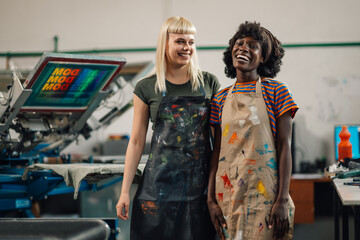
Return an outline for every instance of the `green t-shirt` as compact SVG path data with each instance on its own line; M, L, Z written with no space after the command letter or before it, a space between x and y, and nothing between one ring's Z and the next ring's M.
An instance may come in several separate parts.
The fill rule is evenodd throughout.
M135 87L134 92L143 102L149 106L150 119L153 124L153 129L154 129L157 113L160 103L162 99L162 92L155 92L156 74L151 76L143 79L138 82ZM200 89L194 92L193 93L190 81L183 84L174 84L166 80L166 90L167 88L166 96L172 97L183 96L201 96L203 95ZM204 88L207 98L210 99L219 91L220 85L216 76L207 72L203 72L204 82Z

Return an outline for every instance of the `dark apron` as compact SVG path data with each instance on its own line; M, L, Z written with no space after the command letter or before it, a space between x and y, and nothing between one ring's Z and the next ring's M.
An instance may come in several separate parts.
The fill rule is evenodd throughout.
M189 96L175 97L166 97L164 93L158 110L151 145L151 151L140 183L134 198L131 220L131 240L146 239L173 240L177 239L182 240L200 239L208 240L213 238L215 234L209 215L206 200L206 195L208 179L208 164L211 152L209 130L210 101L204 96L193 97ZM201 90L205 96L204 90Z

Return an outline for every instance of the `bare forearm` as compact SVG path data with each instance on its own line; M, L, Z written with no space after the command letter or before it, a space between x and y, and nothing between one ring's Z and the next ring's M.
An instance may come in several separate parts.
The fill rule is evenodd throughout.
M219 126L216 126L214 132L214 137L215 141L214 144L214 148L211 156L210 165L209 179L208 186L208 201L216 202L215 201L215 182L216 174L218 167L218 162L220 151L220 147L221 141L220 137L221 131Z
M287 200L288 198L290 182L292 165L291 146L292 124L292 120L290 111L288 111L279 118L277 122L277 152L279 171L279 187L278 200Z
M129 193L130 188L137 170L137 168L141 158L145 143L145 141L141 142L133 141L130 139L127 150L125 160L125 166L122 186L121 193Z
M277 199L280 200L286 200L288 199L290 183L291 173L292 163L291 159L290 146L282 146L280 151L278 155L279 159L279 190Z
M142 155L145 143L148 126L149 112L148 107L141 99L134 95L134 114L132 130L131 137L127 148L125 160L125 168L124 172L122 188L121 193L129 193L130 187L132 183L140 160Z
M210 168L209 178L208 189L208 201L215 201L215 180L216 174L218 167L218 161L219 151L217 151L214 149L211 159Z

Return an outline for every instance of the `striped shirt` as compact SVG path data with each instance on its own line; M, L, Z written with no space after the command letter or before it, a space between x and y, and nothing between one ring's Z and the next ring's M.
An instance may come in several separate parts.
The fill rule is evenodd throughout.
M298 109L298 107L294 100L292 95L286 84L282 82L273 79L267 78L262 78L262 92L264 100L266 105L271 126L274 137L276 140L276 119L286 112L290 110L293 118ZM221 124L223 106L225 102L226 97L231 86L230 86L221 90L213 97L211 105L211 115L210 120L211 124ZM256 92L256 80L251 82L241 83L236 83L236 84L233 90L233 94L242 94L247 93Z

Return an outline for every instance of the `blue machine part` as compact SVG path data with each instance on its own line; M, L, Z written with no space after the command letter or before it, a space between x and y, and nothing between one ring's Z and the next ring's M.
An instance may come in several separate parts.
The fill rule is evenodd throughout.
M66 185L63 177L50 170L38 170L27 173L27 180L23 180L23 175L28 166L38 163L44 163L44 158L54 158L65 164L71 164L71 155L60 155L62 151L81 136L88 140L91 132L109 124L132 105L134 87L137 81L150 73L154 66L154 62L147 62L135 64L122 74L122 69L126 63L126 59L119 57L93 56L55 53L44 53L38 63L26 78L24 82L19 79L25 75L15 72L11 72L6 91L0 90L0 96L7 102L0 105L0 217L8 216L11 212L20 212L23 217L34 217L31 210L34 205L34 201L45 199L49 196L70 193L74 193L74 188ZM98 191L122 180L121 174L109 181L96 183L81 180L79 191ZM111 235L109 239L116 239L118 232L116 219L106 220L111 229ZM93 163L91 156L88 162Z

